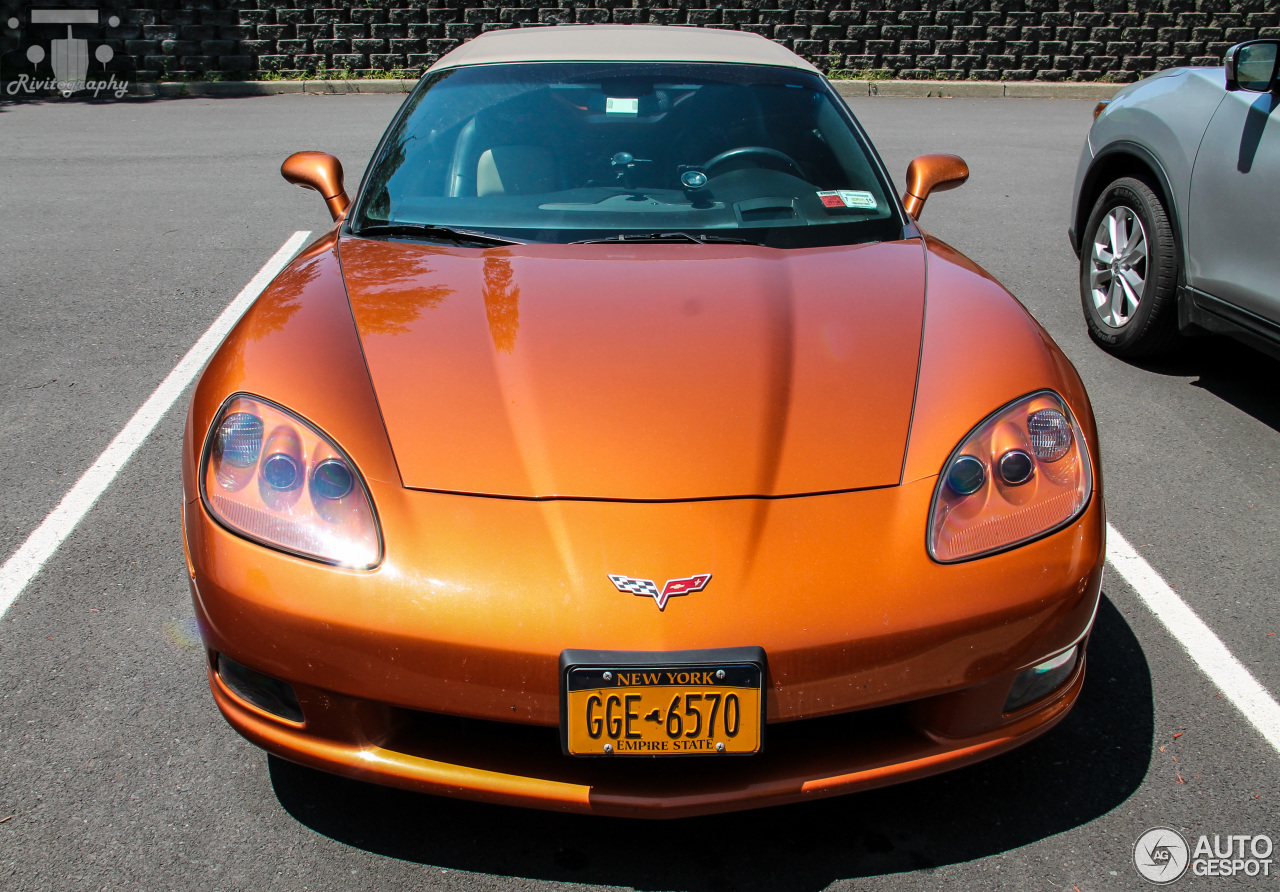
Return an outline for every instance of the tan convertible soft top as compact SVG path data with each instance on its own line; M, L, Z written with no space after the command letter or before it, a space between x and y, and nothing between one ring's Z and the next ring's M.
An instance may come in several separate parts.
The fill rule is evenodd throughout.
M580 25L513 28L487 32L449 52L434 63L429 70L494 63L568 61L654 61L721 62L767 65L817 71L810 63L775 42L749 32L693 27L625 25Z

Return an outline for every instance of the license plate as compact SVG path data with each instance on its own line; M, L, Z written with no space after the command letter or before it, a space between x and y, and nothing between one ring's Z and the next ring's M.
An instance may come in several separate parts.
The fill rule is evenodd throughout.
M565 748L570 755L596 756L739 755L759 752L762 744L763 714L763 663L706 661L693 664L673 661L636 663L623 658L611 663L567 666L564 675L563 723Z

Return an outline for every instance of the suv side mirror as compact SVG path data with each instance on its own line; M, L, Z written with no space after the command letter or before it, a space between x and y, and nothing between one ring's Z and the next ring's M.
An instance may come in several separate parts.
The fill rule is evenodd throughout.
M918 218L930 193L957 188L968 180L969 170L965 161L958 156L949 154L929 154L915 158L909 165L906 177L907 194L902 198L905 208L912 218Z
M1225 55L1224 63L1226 78L1227 91L1269 92L1275 89L1278 50L1280 43L1273 40L1258 40L1241 43L1230 48Z
M281 175L290 183L318 191L325 200L333 219L337 221L344 215L351 202L345 191L342 165L336 157L330 154L316 151L302 151L290 155L281 165Z

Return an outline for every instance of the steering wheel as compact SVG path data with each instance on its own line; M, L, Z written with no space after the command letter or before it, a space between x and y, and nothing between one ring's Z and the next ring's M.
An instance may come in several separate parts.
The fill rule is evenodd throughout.
M805 178L804 172L796 161L784 153L775 149L759 146L741 146L721 152L706 162L701 168L710 178L713 168L732 160L749 156L755 156L762 160L772 162L772 166L783 166L791 168L801 179Z

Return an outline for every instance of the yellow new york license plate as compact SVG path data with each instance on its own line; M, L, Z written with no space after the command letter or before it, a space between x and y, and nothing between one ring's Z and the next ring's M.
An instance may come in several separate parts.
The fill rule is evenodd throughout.
M761 750L763 720L762 671L757 664L711 664L696 666L655 666L568 667L565 690L566 749L572 755L642 755L751 754Z

